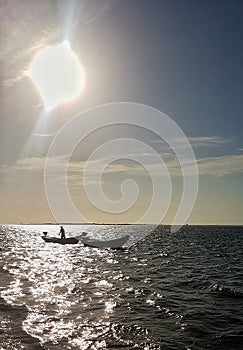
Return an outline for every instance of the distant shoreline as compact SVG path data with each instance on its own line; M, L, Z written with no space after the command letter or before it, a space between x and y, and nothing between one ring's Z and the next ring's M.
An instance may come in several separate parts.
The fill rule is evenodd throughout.
M130 226L128 225L139 226L143 225L146 226L160 226L169 227L173 225L169 224L152 224L146 223L148 224L128 223L50 223L46 222L48 223L0 223L0 226L16 225L21 226L61 226L59 225L68 226L75 225L77 226L82 225L82 226L86 225L89 226L93 225L108 226ZM239 227L243 226L243 222L242 224L194 224L174 225L177 226L185 227L204 226L233 226L239 226Z

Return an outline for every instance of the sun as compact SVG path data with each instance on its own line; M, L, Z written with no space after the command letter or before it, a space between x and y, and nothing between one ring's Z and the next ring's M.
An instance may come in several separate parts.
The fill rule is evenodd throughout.
M31 64L28 71L28 75L32 80L37 88L44 101L45 106L47 109L51 109L60 104L65 103L75 98L81 94L84 84L84 74L80 63L77 57L72 50L69 43L67 41L55 46L47 46L38 51Z

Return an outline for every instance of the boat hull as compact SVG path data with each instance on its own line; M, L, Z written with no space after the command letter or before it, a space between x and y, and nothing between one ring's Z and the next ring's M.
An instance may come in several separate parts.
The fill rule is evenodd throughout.
M50 237L42 236L42 239L47 243L56 243L64 245L65 244L76 244L80 241L79 240L73 237L63 239L54 237Z
M122 249L123 245L128 241L129 237L129 235L127 235L123 237L117 239L104 241L96 240L88 238L82 238L81 240L85 247L86 246L96 248L105 248L118 249Z

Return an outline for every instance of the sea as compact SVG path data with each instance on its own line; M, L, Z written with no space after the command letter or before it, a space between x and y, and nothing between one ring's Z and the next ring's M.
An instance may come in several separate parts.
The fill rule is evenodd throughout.
M169 226L131 225L64 225L68 237L78 236L83 232L96 239L113 239L129 234L130 238L123 250L114 250L85 247L80 243L72 245L62 245L44 242L41 237L44 230L51 236L58 236L59 227L54 225L2 225L0 231L0 350L57 350L61 349L86 350L107 349L182 350L238 350L243 348L243 226L196 226L186 225L173 234Z

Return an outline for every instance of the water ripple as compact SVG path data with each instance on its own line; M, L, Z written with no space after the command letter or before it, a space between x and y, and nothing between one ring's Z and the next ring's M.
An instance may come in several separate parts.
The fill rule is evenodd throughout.
M215 349L236 349L242 340L243 266L241 257L243 242L242 227L186 227L172 235L167 227L157 228L151 235L140 241L142 227L110 226L89 225L85 227L79 226L71 226L66 229L74 237L84 230L96 237L109 239L128 233L132 235L130 250L116 251L92 249L81 245L66 246L44 243L40 237L42 231L48 231L53 234L57 232L57 226L6 226L1 228L0 235L2 245L0 265L0 275L2 303L0 305L2 313L1 324L1 340L6 349L128 349L183 349L192 350ZM146 229L141 236L146 236Z

